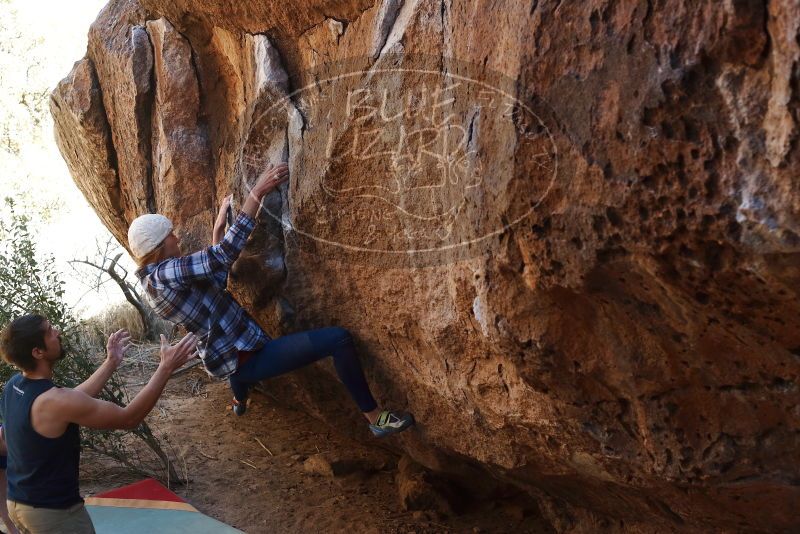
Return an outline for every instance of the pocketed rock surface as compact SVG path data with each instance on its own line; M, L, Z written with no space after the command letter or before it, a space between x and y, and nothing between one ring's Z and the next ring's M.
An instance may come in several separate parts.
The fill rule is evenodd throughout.
M273 336L334 324L350 329L380 402L415 412L419 425L392 443L415 461L479 492L510 483L529 492L557 532L798 531L800 427L800 304L800 181L796 178L800 7L792 2L560 1L490 2L400 0L331 2L121 0L109 2L89 31L89 50L51 96L57 140L76 183L116 237L125 243L127 225L141 212L160 211L175 220L186 251L207 245L217 206L228 193L239 206L266 162L289 161L291 180L264 200L257 229L232 272L229 289ZM358 417L327 364L266 385L330 423L355 432Z

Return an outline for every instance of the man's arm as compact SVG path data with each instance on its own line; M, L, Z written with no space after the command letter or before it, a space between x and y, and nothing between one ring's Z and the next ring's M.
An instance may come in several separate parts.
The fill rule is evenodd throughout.
M109 402L92 398L81 390L64 388L56 391L54 395L48 395L46 401L37 407L41 398L36 400L32 408L34 420L39 419L43 415L50 416L60 424L75 423L92 429L132 429L138 426L155 405L172 373L190 359L194 354L197 337L190 333L174 346L170 347L163 335L161 337L161 361L157 369L147 384L134 398L128 406L121 407Z
M128 347L130 339L130 335L126 330L122 329L115 332L109 336L107 343L107 356L103 363L98 368L89 378L74 389L82 392L91 397L96 397L100 392L113 373L119 366L121 362L125 351Z

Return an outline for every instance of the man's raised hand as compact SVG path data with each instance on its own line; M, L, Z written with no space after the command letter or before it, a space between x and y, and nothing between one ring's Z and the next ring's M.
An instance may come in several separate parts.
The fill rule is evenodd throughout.
M171 372L175 371L196 355L196 349L197 337L193 333L189 333L174 345L170 346L166 337L162 333L160 337L161 343L160 355L161 359L161 365L165 367Z
M125 352L129 346L131 337L129 333L124 329L120 329L110 335L107 341L107 360L113 364L114 369L118 368L123 358Z

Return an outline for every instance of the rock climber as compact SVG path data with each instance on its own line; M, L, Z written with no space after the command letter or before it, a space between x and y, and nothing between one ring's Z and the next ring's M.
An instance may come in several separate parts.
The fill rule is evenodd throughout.
M139 266L136 273L148 301L160 317L181 325L198 336L198 352L207 372L216 378L228 378L233 395L233 410L236 415L245 415L250 387L259 381L298 369L332 355L337 375L367 420L373 434L380 437L403 431L414 423L414 417L409 413L379 409L367 383L350 333L342 327L329 327L299 332L271 339L256 322L236 301L226 289L228 271L239 255L255 226L255 217L261 204L262 198L288 179L289 173L286 163L267 167L251 190L241 209L228 230L224 232L230 197L224 200L217 216L212 235L212 245L195 253L183 256L171 220L160 214L144 214L131 223L128 233L129 247Z

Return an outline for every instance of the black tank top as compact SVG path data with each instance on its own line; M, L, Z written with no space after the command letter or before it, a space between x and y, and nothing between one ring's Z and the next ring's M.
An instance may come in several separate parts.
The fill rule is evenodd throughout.
M37 397L55 386L50 379L28 379L17 373L6 383L2 399L3 428L8 450L7 478L8 482L8 499L17 502L33 506L52 508L66 508L82 501L79 492L80 437L78 424L70 423L63 434L56 438L48 438L41 435L32 428L30 417L31 406Z

